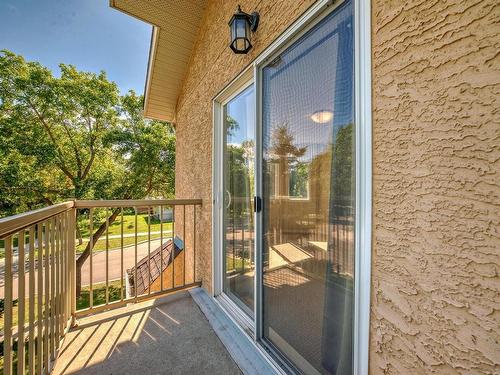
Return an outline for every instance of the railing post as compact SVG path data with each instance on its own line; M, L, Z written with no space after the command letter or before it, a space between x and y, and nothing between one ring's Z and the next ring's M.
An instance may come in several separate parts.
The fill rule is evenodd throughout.
M75 244L76 230L76 209L74 206L69 212L69 217L67 229L68 233L68 249L69 255L69 282L70 304L71 324L73 327L76 323L76 256L76 248Z

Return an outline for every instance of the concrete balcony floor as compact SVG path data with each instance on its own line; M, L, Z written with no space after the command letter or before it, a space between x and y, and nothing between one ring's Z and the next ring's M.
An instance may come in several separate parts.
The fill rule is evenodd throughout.
M188 292L181 292L177 294L131 305L80 319L78 327L74 328L66 335L53 374L59 374L182 374L241 374L241 372L214 331L203 313Z

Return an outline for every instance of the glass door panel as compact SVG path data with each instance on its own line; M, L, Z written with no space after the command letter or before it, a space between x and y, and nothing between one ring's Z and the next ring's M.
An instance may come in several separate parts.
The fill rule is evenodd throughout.
M308 374L351 374L353 352L354 238L355 166L354 162L353 69L353 37L352 4L348 1L320 22L262 69L263 193L263 315L263 341L302 372Z
M223 122L224 126L223 145L223 182L224 196L223 219L224 240L223 247L223 291L227 295L249 315L253 317L254 293L254 215L253 207L254 189L254 169L255 125L255 101L253 84L223 106Z

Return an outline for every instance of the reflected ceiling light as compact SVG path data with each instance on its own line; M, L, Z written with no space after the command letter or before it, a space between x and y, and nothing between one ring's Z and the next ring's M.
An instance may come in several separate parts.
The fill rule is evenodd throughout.
M312 120L316 123L325 123L330 122L333 118L333 112L328 110L320 110L315 112L310 116Z

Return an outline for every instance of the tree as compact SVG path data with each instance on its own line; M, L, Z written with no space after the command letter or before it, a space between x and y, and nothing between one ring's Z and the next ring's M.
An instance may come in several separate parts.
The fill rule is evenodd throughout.
M61 77L56 79L48 69L35 62L26 62L22 57L3 50L0 59L0 126L1 133L0 142L3 155L0 171L2 193L6 196L1 211L8 212L53 203L63 197L85 198L94 195L106 195L105 191L95 192L92 188L98 185L95 181L106 177L97 167L107 159L113 159L112 151L103 147L103 136L117 121L116 108L119 102L119 94L116 85L108 81L104 73L99 74L78 72L75 67L61 64Z
M350 205L354 190L354 181L352 172L353 164L353 125L350 123L340 128L336 136L336 138L332 148L332 194L331 198L335 205Z
M307 150L307 147L297 147L294 143L294 136L290 132L289 127L285 124L276 127L271 134L271 139L270 156L274 161L278 163L279 169L279 191L275 192L280 196L289 196L289 187L288 178L290 164L296 163L300 157L304 156Z
M49 69L36 62L27 62L20 56L5 50L0 53L0 193L2 214L8 214L55 203L69 198L82 199L138 199L153 195L163 197L172 196L174 189L175 137L172 126L165 122L145 120L142 115L142 97L130 92L121 98L116 83L108 81L104 71L98 74L78 71L74 66L61 64L61 77L54 77ZM77 261L77 292L80 292L80 271L91 250L89 243ZM93 235L94 245L105 230L105 223L101 223ZM108 218L109 224L116 219L119 210L113 210Z
M118 110L121 119L116 122L115 126L111 128L103 138L104 147L113 150L119 164L119 169L114 171L114 177L111 183L115 184L112 198L105 199L140 199L148 196L163 197L173 197L175 182L175 137L173 127L167 122L145 120L142 114L143 96L137 96L133 91L122 97ZM77 268L77 295L80 291L81 269L91 251L89 242L84 251L78 258L76 262ZM106 221L104 221L93 235L94 245L106 229ZM114 209L108 219L109 225L115 220L121 209Z

